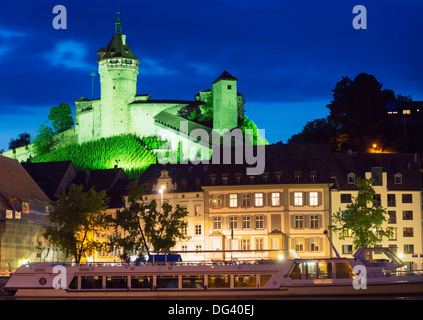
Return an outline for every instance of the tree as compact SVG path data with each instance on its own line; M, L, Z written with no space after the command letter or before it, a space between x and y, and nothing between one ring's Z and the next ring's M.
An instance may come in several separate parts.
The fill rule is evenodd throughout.
M120 238L110 237L109 246L120 246L124 252L122 259L127 259L129 254L134 251L146 250L149 251L148 244L152 246L154 250L169 250L175 246L177 239L185 239L184 230L187 226L187 222L183 220L188 214L187 210L178 206L173 210L171 205L167 203L163 203L163 210L157 207L155 199L148 204L143 202L143 187L139 185L139 180L133 180L128 188L128 205L125 209L117 211L116 218L112 219L115 229L121 228L124 232L124 236Z
M306 123L301 132L292 136L288 141L288 143L331 143L336 136L337 130L334 124L327 118L323 118L321 119L316 119L312 121Z
M50 152L55 148L57 144L57 140L55 138L55 133L52 127L48 126L47 121L45 122L39 126L38 130L38 134L36 136L32 141L34 145L36 156L40 156L46 154Z
M55 133L56 134L63 132L71 128L74 124L73 117L72 119L71 113L71 109L67 103L61 103L58 107L54 107L54 106L50 109L50 113L48 117L48 120L52 121L52 125Z
M158 210L157 204L154 199L149 205L145 205L144 209L141 213L141 218L143 219L145 226L145 234L148 240L156 251L163 250L169 250L175 246L177 239L186 239L186 237L183 230L187 227L187 222L183 220L188 214L187 210L177 205L175 211L168 202L163 203L162 210Z
M357 197L353 199L352 203L348 204L345 210L339 210L332 216L332 225L328 228L337 234L340 240L345 240L345 235L344 231L348 230L352 234L354 248L357 249L361 247L372 247L381 242L383 237L391 237L393 234L393 227L382 228L382 224L386 219L386 209L382 208L375 199L375 191L372 185L375 179L366 179L356 178L356 185L358 188L358 193Z
M57 195L57 200L50 203L53 210L48 217L51 224L45 228L44 237L53 245L58 247L64 252L67 257L72 256L77 265L88 255L92 254L96 250L100 250L101 246L101 242L95 240L94 234L107 227L107 223L105 213L107 207L104 203L104 199L106 195L105 191L97 192L92 188L88 191L84 191L83 186L71 184L68 189Z
M124 231L122 236L117 237L115 236L109 237L109 241L108 245L112 248L116 246L122 248L123 252L121 256L122 261L128 260L132 252L148 251L148 247L140 219L140 213L145 209L142 205L142 197L144 194L143 187L139 185L138 180L133 180L128 187L128 206L121 210L116 210L116 217L110 219L111 224L114 228L116 232L120 229Z
M12 138L9 143L9 150L16 149L16 148L24 146L30 144L30 134L26 133L23 133L19 134L17 139L14 139Z

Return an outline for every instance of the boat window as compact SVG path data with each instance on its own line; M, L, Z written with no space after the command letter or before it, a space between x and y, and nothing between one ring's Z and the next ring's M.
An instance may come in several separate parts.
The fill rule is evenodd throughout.
M260 277L260 287L263 288L269 281L273 276L273 274L261 274Z
M81 289L101 289L102 287L102 277L100 276L81 276Z
M251 288L255 288L257 282L256 275L252 274L248 274L250 275L234 275L234 287L237 288L247 288L245 287Z
M114 289L127 288L128 279L127 276L106 276L106 288L109 289Z
M197 288L201 289L204 288L204 275L183 275L182 278L182 288Z
M323 262L319 262L318 264L317 262L316 278L319 279L331 279L332 277L332 263Z
M178 276L176 275L172 275L168 276L157 276L156 282L157 284L157 288L178 288Z
M302 279L302 263L295 263L294 267L290 274L290 278L293 279Z
M348 262L335 262L335 276L337 279L344 278L353 278L354 276L353 270Z
M69 289L77 289L78 281L78 277L76 276L75 275L69 285Z
M152 276L148 276L140 275L138 276L131 276L131 288L147 288L151 289L152 288L153 278Z
M230 286L230 276L228 275L209 275L208 278L208 287L211 288L229 288Z
M314 270L315 266L315 262L311 261L304 263L304 279L315 279L315 275Z

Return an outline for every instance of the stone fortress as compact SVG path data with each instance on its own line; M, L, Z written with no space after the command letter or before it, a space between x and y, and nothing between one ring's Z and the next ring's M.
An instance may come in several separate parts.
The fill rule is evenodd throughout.
M107 46L99 49L97 53L100 57L97 61L101 88L101 98L92 100L82 97L75 101L75 127L61 133L58 138L60 142L58 148L74 143L80 143L123 134L134 134L140 137L155 136L162 140L168 140L168 149L176 151L178 147L182 147L183 160L198 159L199 155L209 155L213 145L194 141L188 136L193 129L204 129L210 136L214 129L220 132L237 128L244 121L244 98L237 90L237 79L225 71L212 83L212 88L200 91L196 95L194 101L176 100L152 100L150 94L137 94L137 79L141 63L128 45L126 34L122 33L122 26L119 15L115 25L115 33ZM206 105L206 101L212 101L213 113L213 121L212 128L184 118L177 114L184 107L198 107L201 111ZM5 152L3 155L23 161L34 155L32 145Z

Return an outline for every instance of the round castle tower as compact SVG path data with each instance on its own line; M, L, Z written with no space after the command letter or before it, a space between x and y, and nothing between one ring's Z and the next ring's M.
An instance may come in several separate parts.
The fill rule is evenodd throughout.
M103 137L107 137L127 133L129 125L129 115L128 104L133 101L136 94L139 61L130 48L126 40L126 35L122 33L121 24L119 16L115 25L115 34L106 48L102 48L96 53L100 55L98 60L101 88L101 93L100 134Z

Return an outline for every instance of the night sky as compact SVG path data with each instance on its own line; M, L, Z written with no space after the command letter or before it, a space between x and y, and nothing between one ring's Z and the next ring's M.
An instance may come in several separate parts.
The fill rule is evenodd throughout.
M113 35L119 2L123 33L127 34L127 41L141 63L138 79L138 94L151 94L152 99L175 99L192 100L198 91L210 88L213 81L225 70L238 78L238 91L244 94L246 115L256 123L259 128L266 130L266 137L270 143L287 140L292 135L299 132L307 121L326 116L334 85L346 75L353 79L360 72L372 73L387 88L404 95L411 95L414 100L423 100L423 0L382 1L332 0L265 1L206 0L118 1L42 0L0 1L0 149L8 150L8 142L24 131L34 136L39 125L46 120L51 107L66 101L74 109L74 101L83 96L91 99L92 93L91 71L97 71L97 49L107 46ZM54 5L64 5L67 10L67 30L55 30L51 24L55 16L52 12ZM353 7L360 4L367 8L367 30L354 30L352 23L354 18ZM94 87L94 99L100 96L98 73Z

